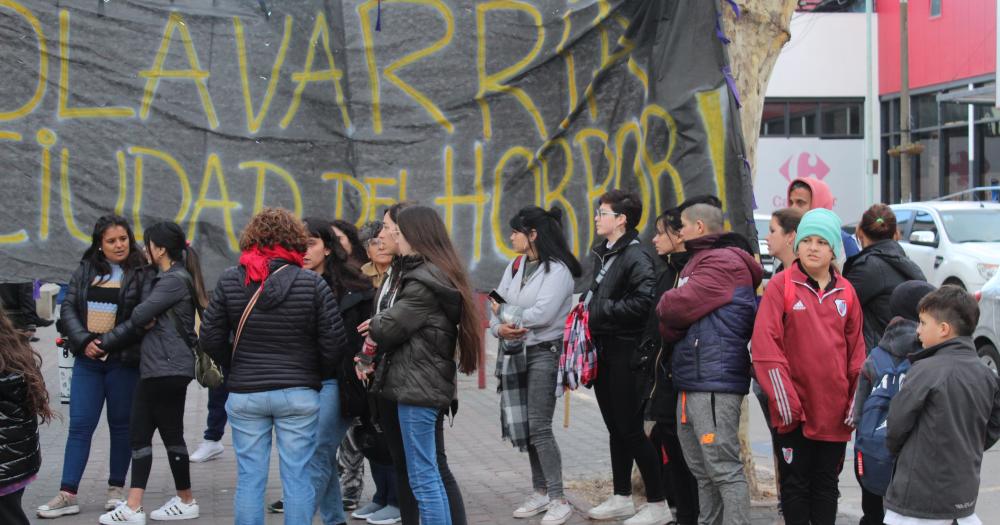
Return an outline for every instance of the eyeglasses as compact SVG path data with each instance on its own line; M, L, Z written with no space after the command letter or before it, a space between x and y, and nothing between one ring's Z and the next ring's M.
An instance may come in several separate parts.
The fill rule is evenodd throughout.
M380 248L383 246L383 241L377 237L372 239L368 240L363 243L365 248L371 247Z
M599 208L595 210L594 214L599 217L602 216L617 216L621 215L621 213L617 213L612 211L604 210L600 208Z

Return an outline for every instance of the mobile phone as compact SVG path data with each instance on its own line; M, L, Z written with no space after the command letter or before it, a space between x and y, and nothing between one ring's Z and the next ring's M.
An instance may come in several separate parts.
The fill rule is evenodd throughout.
M504 298L494 289L489 293L489 297L499 304L506 304L506 302Z

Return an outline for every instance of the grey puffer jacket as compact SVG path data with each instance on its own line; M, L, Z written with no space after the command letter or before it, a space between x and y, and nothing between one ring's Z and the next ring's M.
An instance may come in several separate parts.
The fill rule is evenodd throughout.
M441 270L418 255L404 256L393 269L399 276L388 281L384 285L393 287L386 292L393 298L391 306L383 309L370 320L370 335L377 344L381 360L376 369L372 391L384 398L405 404L442 409L450 405L456 393L456 377L457 367L455 356L458 328L462 310L461 294Z
M188 285L190 276L181 264L177 263L152 279L151 286L144 289L142 302L135 307L130 318L101 338L101 348L106 350L115 348L122 341L131 340L136 333L142 336L140 368L140 378L147 378L175 376L194 378L194 354L188 342L194 340L195 307ZM183 339L168 313L170 309L180 321L185 333ZM144 327L152 321L156 321L147 332Z
M334 377L346 353L346 340L339 308L330 288L320 275L279 259L270 261L270 275L262 285L257 283L244 284L246 273L242 265L224 270L218 281L210 303L204 314L199 341L201 348L218 363L231 366L226 388L231 392L246 393L267 391L298 387L309 387L319 391L323 377ZM259 286L264 286L259 299L247 320L237 348L233 350L230 344L232 334L236 331L245 308ZM286 270L276 273L277 269L287 264Z
M946 520L962 518L974 514L980 483L980 471L984 452L1000 438L1000 384L996 375L980 362L970 337L958 337L912 354L913 364L890 405L887 421L886 446L898 458L884 501L885 508L909 517Z

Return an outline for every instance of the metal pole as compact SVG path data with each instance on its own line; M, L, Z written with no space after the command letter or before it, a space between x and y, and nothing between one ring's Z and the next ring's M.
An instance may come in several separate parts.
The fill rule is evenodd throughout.
M974 105L970 103L968 106L968 156L968 189L972 189L976 186L975 159L975 122ZM971 92L974 88L974 84L970 83L967 87Z
M900 158L900 177L901 199L904 203L913 201L911 160L908 151L911 143L910 124L909 66L908 61L908 0L900 0L900 67L901 75L900 126L901 136L900 147L901 151Z
M873 0L866 0L866 85L866 95L864 108L865 142L864 168L862 172L868 181L864 184L865 192L865 207L871 206L877 200L875 196L875 179L879 174L874 168L875 164L876 140L874 129L874 123L873 112L875 101L873 90L872 27Z

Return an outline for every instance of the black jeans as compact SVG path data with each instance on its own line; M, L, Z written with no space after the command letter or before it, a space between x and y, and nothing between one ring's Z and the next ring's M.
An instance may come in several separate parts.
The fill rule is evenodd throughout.
M192 378L171 376L141 379L136 389L136 393L133 403L130 424L130 439L132 451L132 471L131 488L145 489L152 466L152 439L154 432L158 430L167 452L168 461L177 491L191 489L188 449L184 439L183 420L187 387Z
M855 465L855 475L862 493L862 508L863 516L859 522L859 525L883 525L884 515L883 497L875 493L869 491L862 485L858 476L857 461L857 456L856 454L854 459Z
M225 408L226 401L228 400L228 379L230 371L228 367L222 367L224 381L222 385L218 387L208 389L208 411L206 423L206 429L202 439L213 441L220 441L224 434L225 426L227 422L227 416Z
M641 382L636 380L635 374L630 365L632 352L637 345L634 341L605 337L598 340L599 355L597 376L594 387L595 393L601 413L609 433L614 495L631 495L631 477L633 461L637 464L646 488L647 502L659 502L665 500L658 462L658 455L651 442L644 433L641 397Z
M685 460L676 432L676 427L672 428L666 423L657 423L653 428L650 438L660 458L661 469L664 491L669 503L676 508L675 520L678 525L697 525L699 514L698 485Z
M396 474L397 496L403 525L420 525L418 505L410 487L402 438L398 417L396 402L378 398L378 412L379 422L389 448ZM437 463L448 499L453 525L467 525L464 503L460 489L454 476L448 466L443 437L443 423L446 411L441 411L438 415L436 426Z
M20 490L0 497L0 523L7 525L30 525L22 507L22 497L25 489Z
M846 443L817 441L803 437L801 426L790 433L777 435L777 443L782 455L779 459L779 468L781 479L781 495L782 509L786 525L835 525L839 495L838 480L843 467Z

